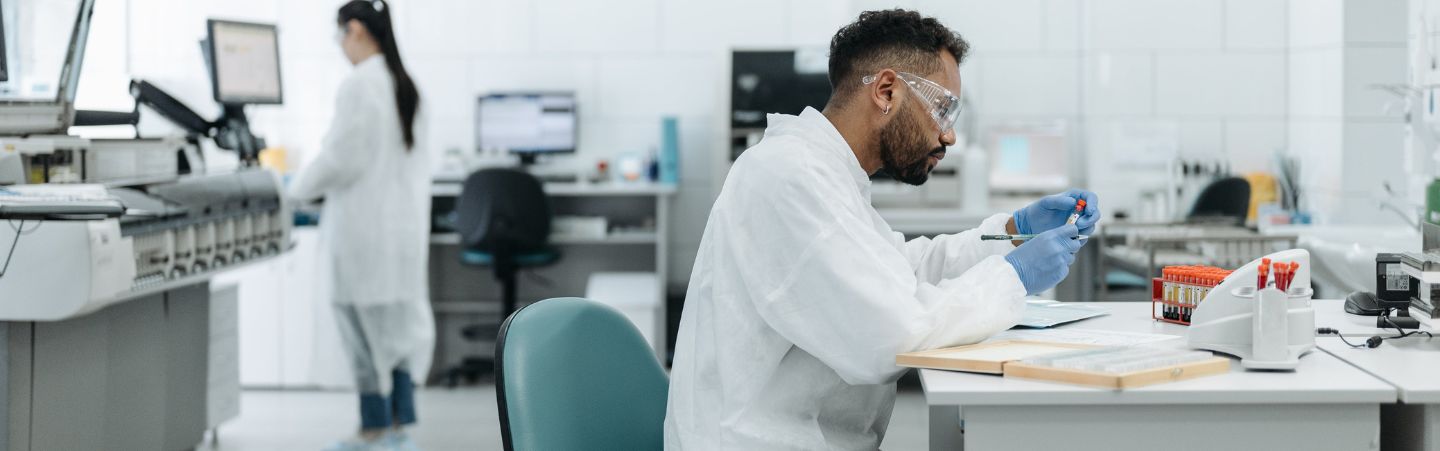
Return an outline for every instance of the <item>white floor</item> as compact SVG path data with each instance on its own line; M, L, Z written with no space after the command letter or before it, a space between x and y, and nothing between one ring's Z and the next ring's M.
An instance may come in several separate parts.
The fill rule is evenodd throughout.
M217 444L205 443L198 450L244 451L318 450L353 433L358 422L355 397L352 393L320 391L252 391L243 392L241 416L220 426ZM419 423L410 435L423 451L498 450L502 448L493 385L451 390L436 387L423 390L417 396ZM913 391L902 391L898 398L883 450L922 450L927 448L926 411L922 395Z

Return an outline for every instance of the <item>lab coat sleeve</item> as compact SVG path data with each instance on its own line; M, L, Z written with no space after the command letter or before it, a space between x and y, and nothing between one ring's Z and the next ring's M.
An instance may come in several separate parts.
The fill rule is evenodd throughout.
M850 384L876 384L894 381L905 371L894 364L898 353L978 342L1017 323L1023 310L1025 290L1013 268L999 255L981 258L955 277L932 283L918 279L905 254L859 210L836 205L828 187L807 187L799 179L752 199L737 223L729 226L746 228L747 235L763 239L737 240L731 244L743 261L754 261L735 270L741 271L761 317L774 330L796 346L819 359Z
M323 197L327 192L348 187L363 174L370 165L379 148L377 127L380 116L372 96L384 94L367 90L362 80L353 77L343 82L337 93L334 114L330 127L323 139L320 153L300 171L290 185L290 194L292 198L309 201Z
M1010 241L980 241L980 235L999 234L1006 234L1005 226L1011 216L1010 214L997 214L985 219L979 227L956 234L942 235L933 238L921 237L905 242L899 233L892 233L892 240L905 255L915 272L916 277L923 282L938 284L943 280L956 278L981 261L991 256L1004 255L1016 248Z

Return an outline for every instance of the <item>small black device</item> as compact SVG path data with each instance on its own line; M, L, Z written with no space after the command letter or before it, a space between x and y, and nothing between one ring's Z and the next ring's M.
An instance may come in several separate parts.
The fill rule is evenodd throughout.
M1403 271L1402 255L1397 253L1377 253L1376 258L1376 286L1374 295L1378 306L1382 308L1393 308L1403 312L1407 310L1412 298L1417 295L1418 282ZM1350 304L1347 299L1347 312Z

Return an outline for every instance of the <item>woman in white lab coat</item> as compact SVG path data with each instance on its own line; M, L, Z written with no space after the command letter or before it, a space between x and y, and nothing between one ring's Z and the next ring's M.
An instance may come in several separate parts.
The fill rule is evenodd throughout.
M324 198L320 224L338 329L352 363L360 396L361 429L357 437L336 444L332 450L414 449L402 428L415 422L414 378L427 374L434 343L434 323L428 299L427 271L430 201L429 157L422 132L419 95L400 58L391 25L389 5L382 0L349 1L338 10L339 42L354 69L339 87L333 120L317 157L296 176L290 187L292 197L304 200Z

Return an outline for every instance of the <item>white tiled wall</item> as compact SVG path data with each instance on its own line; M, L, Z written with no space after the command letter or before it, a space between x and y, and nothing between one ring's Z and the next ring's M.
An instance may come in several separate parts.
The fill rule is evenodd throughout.
M1289 0L1225 0L1223 5L1225 13L1224 18L1224 43L1226 49L1259 49L1282 50L1288 47L1286 24L1289 4Z
M1100 50L1158 49L1163 50L1194 49L1203 50L1216 49L1222 45L1225 27L1224 2L1216 0L1089 0L1084 6L1090 39L1090 48Z
M1272 152L1302 142L1340 146L1345 133L1330 141L1293 136L1326 123L1294 123L1290 117L1338 121L1342 114L1376 122L1383 96L1363 89L1363 83L1403 80L1404 74L1384 65L1396 52L1394 27L1352 26L1354 14L1388 17L1403 0L617 0L393 0L401 50L424 95L431 141L436 151L473 146L473 101L476 94L494 90L574 90L580 99L583 151L568 164L585 166L597 159L628 152L645 152L657 144L660 116L679 116L684 180L673 218L679 230L672 243L672 283L684 283L703 229L704 217L724 175L729 48L825 47L836 29L853 20L858 11L899 6L934 15L966 36L975 51L962 70L964 87L983 126L1020 121L1062 120L1072 125L1074 161L1086 161L1086 171L1071 171L1118 208L1136 197L1136 185L1154 176L1115 169L1104 134L1117 124L1155 124L1172 134L1182 156L1229 158L1236 169L1267 169ZM282 107L252 107L257 129L300 161L313 154L332 114L333 91L349 69L333 40L336 1L224 0L116 0L132 22L109 28L126 43L126 55L110 65L159 82L206 115L214 113L196 42L203 34L205 17L226 17L280 24L286 104ZM1322 163L1317 167L1341 167L1339 151ZM1364 48L1356 52L1342 52L1346 45ZM1372 59L1375 66L1347 63Z
M1409 19L1407 47L1409 54L1406 60L1410 62L1410 71L1406 80L1412 85L1433 84L1440 80L1440 58L1436 57L1435 50L1440 43L1440 0L1410 0L1407 12ZM1412 137L1407 140L1406 146L1407 150L1404 162L1405 166L1411 168L1413 174L1407 186L1411 201L1417 203L1425 202L1421 194L1426 186L1440 173L1440 166L1431 155L1432 150L1424 148L1419 140ZM1426 122L1433 125L1437 120L1437 116L1429 108L1423 108L1419 111Z
M1386 45L1399 44L1403 46L1407 39L1407 25L1408 4L1407 0L1347 0L1345 8L1345 43L1350 44L1379 44Z
M1285 114L1286 82L1286 66L1282 52L1250 53L1211 52L1198 53L1166 52L1156 58L1156 107L1159 115L1245 116L1280 117Z
M1151 116L1156 112L1155 91L1156 76L1155 69L1155 54L1151 51L1097 51L1089 54L1085 60L1086 96L1085 113L1090 115Z
M1372 119L1396 118L1399 106L1396 102L1400 99L1389 93L1375 88L1375 85L1405 84L1408 79L1408 68L1402 63L1407 61L1406 48L1403 43L1391 43L1381 47L1348 47L1345 52L1346 61L1344 74L1346 81L1343 96L1345 108L1344 113L1347 118Z
M1072 55L1024 54L1010 55L978 52L976 59L979 63L981 83L971 85L978 87L969 94L976 102L977 110L981 117L992 119L998 116L1056 116L1069 117L1078 114L1079 107L1077 77L1078 56Z
M1125 138L1115 135L1119 129L1163 134L1161 150L1167 147L1178 157L1191 161L1227 161L1235 171L1268 170L1271 154L1288 146L1286 121L1290 96L1287 59L1290 0L1089 0L1078 2L1083 32L1082 61L1085 158L1090 161L1087 184L1099 193L1111 211L1128 210L1133 213L1143 192L1165 189L1167 180L1163 167L1134 168L1122 164Z
M1289 103L1289 112L1292 117L1301 119L1336 118L1342 114L1343 98L1336 93L1343 83L1344 66L1343 51L1337 43L1327 48L1302 48L1290 52L1288 73Z
M1376 84L1407 84L1407 3L1403 0L1292 0L1289 11L1292 28L1289 38L1291 47L1288 73L1291 152L1301 160L1303 204L1310 209L1318 223L1397 223L1398 217L1375 208L1385 196L1383 186L1388 181L1397 191L1405 192L1403 105L1396 103L1400 99L1375 88Z

